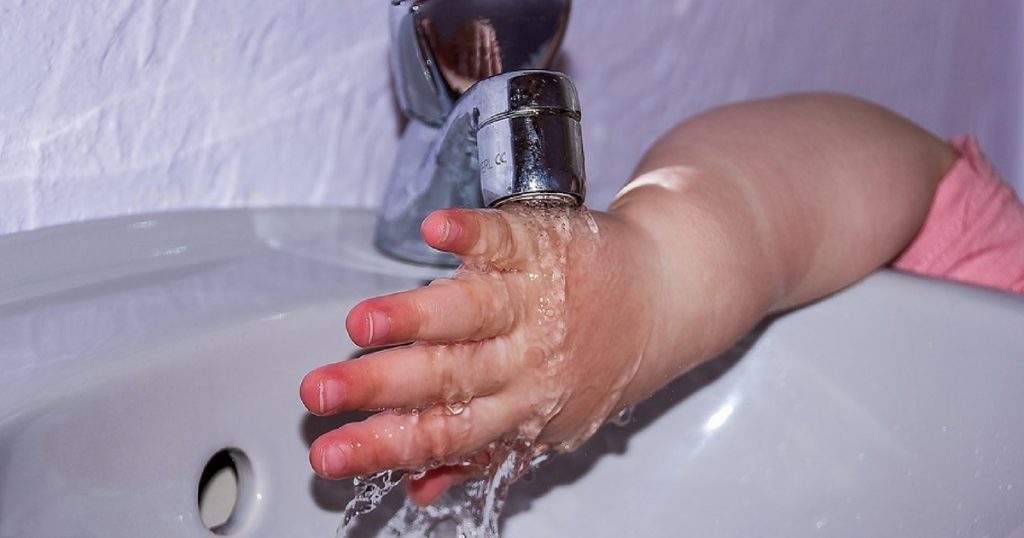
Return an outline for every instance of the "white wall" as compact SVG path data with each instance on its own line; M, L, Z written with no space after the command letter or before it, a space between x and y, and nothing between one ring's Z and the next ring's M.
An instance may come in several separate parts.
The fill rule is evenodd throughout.
M96 217L179 208L272 205L376 205L395 150L398 125L387 78L386 0L251 0L246 2L167 0L0 1L0 233ZM1020 74L1024 51L1024 4L1016 0L816 0L577 0L561 65L575 77L582 97L592 206L605 206L648 144L676 120L721 102L802 89L830 89L854 93L882 102L944 136L973 131L1008 176L1024 187L1021 128L1024 119L1024 88Z
M255 1L138 0L40 1L16 5L0 0L0 107L0 232L101 216L186 207L316 204L369 204L375 202L394 151L396 128L386 69L386 3L381 0Z
M878 101L947 138L965 132L974 132L1008 179L1014 178L1019 192L1024 191L1021 127L1024 94L1021 73L1024 62L1024 2L1009 0L974 2L970 0L649 0L630 2L630 8L596 9L597 4L614 7L626 2L579 0L565 48L581 93L590 176L595 180L592 201L606 203L649 143L677 120L722 102L808 89L845 91Z

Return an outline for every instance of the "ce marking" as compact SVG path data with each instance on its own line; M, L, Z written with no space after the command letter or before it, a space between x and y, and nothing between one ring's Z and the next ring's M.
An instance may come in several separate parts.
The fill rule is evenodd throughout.
M490 172L492 170L496 167L507 164L507 152L500 152L495 154L493 158L485 159L480 162L480 168L482 173Z

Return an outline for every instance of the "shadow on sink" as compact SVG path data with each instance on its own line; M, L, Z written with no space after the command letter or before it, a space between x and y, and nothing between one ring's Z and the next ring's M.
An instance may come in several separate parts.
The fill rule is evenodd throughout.
M570 485L586 474L603 458L612 454L620 455L626 453L630 440L634 435L650 426L673 407L718 379L739 362L754 345L770 324L766 322L755 329L729 350L717 358L701 365L671 382L650 398L636 405L628 422L621 426L606 424L595 433L593 437L576 451L558 456L532 473L532 478L521 479L512 487L502 515L502 523L512 516L529 510L533 503L558 487Z

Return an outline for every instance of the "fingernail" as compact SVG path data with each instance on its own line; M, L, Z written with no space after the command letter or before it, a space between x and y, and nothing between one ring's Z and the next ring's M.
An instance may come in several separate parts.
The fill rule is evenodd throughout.
M451 227L450 221L447 216L442 216L439 231L439 243L446 244L450 233Z
M324 475L331 477L338 477L343 476L347 458L342 450L336 446L332 445L323 449L321 453L321 469Z
M390 322L388 318L383 312L377 311L372 311L365 315L368 329L368 343L371 344L384 339L387 335L389 328Z
M344 388L341 382L333 379L319 380L318 386L319 392L319 414L328 414L338 407L341 403L343 398Z

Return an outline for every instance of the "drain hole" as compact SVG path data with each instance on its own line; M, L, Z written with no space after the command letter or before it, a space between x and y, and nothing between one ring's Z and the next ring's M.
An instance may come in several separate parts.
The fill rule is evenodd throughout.
M216 535L229 535L242 526L251 502L251 467L248 459L242 451L235 448L228 448L220 451L213 455L204 468L198 486L198 504L200 517L204 526Z

